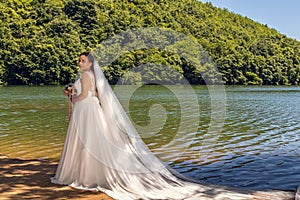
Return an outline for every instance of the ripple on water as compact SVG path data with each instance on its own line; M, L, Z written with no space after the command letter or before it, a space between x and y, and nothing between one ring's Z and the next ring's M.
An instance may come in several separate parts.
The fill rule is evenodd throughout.
M0 126L4 126L7 127L11 124L7 123L0 123Z
M18 115L22 112L15 111L13 112L11 112L11 114Z
M38 110L30 109L31 110L27 110L27 112L35 113L39 111Z
M5 116L7 116L7 113L5 112L0 112L0 117Z
M6 134L1 134L0 137L5 138L3 137L8 137L10 135ZM0 129L1 131L1 127Z
M156 102L165 101L164 106L169 106L167 113L172 120L168 121L168 128L164 127L164 132L158 134L154 133L155 137L145 138L146 142L151 150L161 159L185 175L212 183L246 187L256 189L282 189L293 190L299 184L300 176L300 114L300 97L299 93L300 87L293 89L289 87L233 87L226 88L227 103L226 117L222 131L216 135L208 132L211 115L209 97L207 97L208 92L196 87L200 105L199 128L198 132L190 131L191 127L186 128L186 134L181 137L167 138L170 134L177 130L181 113L176 113L176 102L170 102L170 95L157 89L150 88L149 93L143 92L138 95L134 109L129 112L136 113L139 123L147 124L149 119L145 112L145 108L154 97ZM12 89L6 91L7 96L0 96L0 101L5 102L5 106L1 105L0 110L0 137L1 153L12 157L59 159L65 137L67 126L67 99L61 96L61 88L38 87L27 90L26 88L15 88L14 94ZM185 116L194 116L191 110L187 109ZM174 146L166 151L167 144L173 141ZM24 99L28 100L24 106ZM42 93L50 95L38 95ZM153 95L151 91L158 95ZM10 101L13 97L14 101Z

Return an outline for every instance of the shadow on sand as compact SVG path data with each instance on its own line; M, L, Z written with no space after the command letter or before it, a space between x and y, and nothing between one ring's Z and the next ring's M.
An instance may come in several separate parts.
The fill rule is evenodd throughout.
M57 166L57 163L39 160L25 160L4 158L0 156L0 199L47 199L51 200L66 199L97 199L106 200L113 199L100 192L96 192L86 191L74 189L68 186L63 186L52 184L50 181L50 177L54 176L55 171Z

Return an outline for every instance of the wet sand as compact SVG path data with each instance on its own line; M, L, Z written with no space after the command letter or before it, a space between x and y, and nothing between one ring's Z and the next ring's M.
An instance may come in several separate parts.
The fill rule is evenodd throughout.
M113 199L101 192L96 192L73 189L73 187L57 185L50 182L50 177L54 176L55 171L57 167L57 163L44 160L25 160L13 158L9 158L0 155L0 200L9 199L31 199L52 200L71 199L106 200L111 200ZM228 191L232 191L234 190L243 193L250 193L251 197L246 199L251 200L293 200L294 198L295 192L279 191L251 191L242 189L232 188L220 186L216 186L208 184L204 186L211 188L212 192L216 187L217 191L220 187L224 194ZM223 195L218 193L218 198L212 194L207 194L205 199L229 199L227 198L219 198Z

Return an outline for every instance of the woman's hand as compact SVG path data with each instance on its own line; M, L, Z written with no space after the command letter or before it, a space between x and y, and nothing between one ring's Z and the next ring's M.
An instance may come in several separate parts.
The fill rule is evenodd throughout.
M68 87L67 85L63 91L64 95L71 97L69 96L74 96L74 86L72 85L68 85Z

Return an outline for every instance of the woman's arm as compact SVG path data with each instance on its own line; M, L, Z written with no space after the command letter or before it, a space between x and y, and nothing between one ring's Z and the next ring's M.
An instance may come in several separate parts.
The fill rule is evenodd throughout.
M91 88L91 80L88 74L84 72L82 75L81 80L81 91L80 95L74 97L73 99L73 103L77 103L75 102L83 100L88 97L88 92Z

